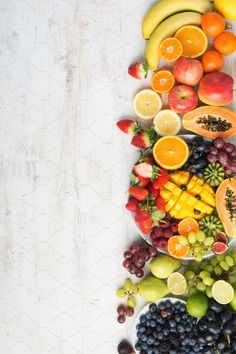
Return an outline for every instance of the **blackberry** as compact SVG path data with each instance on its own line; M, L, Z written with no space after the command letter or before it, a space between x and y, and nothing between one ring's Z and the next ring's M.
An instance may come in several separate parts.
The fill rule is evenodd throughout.
M168 354L171 348L171 344L168 342L161 342L158 349L159 349L160 353L167 354Z
M172 346L177 349L178 347L179 349L179 345L180 345L178 336L173 334L174 335L170 335L167 339L168 341L171 345Z

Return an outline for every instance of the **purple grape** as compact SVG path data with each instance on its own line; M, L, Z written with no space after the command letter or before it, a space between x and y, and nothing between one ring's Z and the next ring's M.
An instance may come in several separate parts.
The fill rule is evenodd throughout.
M232 157L236 157L236 148L233 148L235 149L231 152L230 156Z
M123 315L119 315L117 319L118 322L120 323L124 323L126 319L127 318Z
M119 305L117 309L117 313L120 315L125 315L126 311L124 306L123 305Z
M149 252L149 253L151 257L155 257L157 255L157 251L155 247L150 247Z
M207 157L207 159L209 163L213 163L217 161L217 158L214 154L214 156L209 154Z
M225 170L225 174L227 175L231 175L232 172L231 169L227 168Z
M135 260L138 262L145 262L146 257L146 253L142 252L138 252L135 256Z
M176 222L172 222L171 224L171 228L173 233L176 234L178 233L178 223Z
M132 259L133 258L133 254L129 251L125 251L127 252L124 252L124 258L127 259Z
M217 155L219 151L218 150L215 146L211 146L210 150L209 151L210 154L213 155Z
M228 161L227 165L227 169L230 169L232 173L233 172L236 172L236 163L232 161Z
M234 149L234 145L230 143L225 143L222 149L228 153L231 153Z
M222 151L220 151L217 156L218 161L224 166L227 166L228 160L228 156L226 152Z
M221 149L224 145L225 143L223 138L221 137L219 137L215 139L213 143L214 145L217 149Z
M131 244L130 250L132 254L134 254L140 250L141 249L141 245L139 244L133 244L132 246Z
M139 278L143 277L144 273L142 269L140 269L134 274Z
M125 268L129 268L129 267L132 262L131 260L125 259L123 262L123 267Z
M131 274L135 274L136 273L138 269L136 265L133 263L128 267L128 269Z
M134 313L134 309L129 306L127 306L126 309L126 314L128 317L132 317Z

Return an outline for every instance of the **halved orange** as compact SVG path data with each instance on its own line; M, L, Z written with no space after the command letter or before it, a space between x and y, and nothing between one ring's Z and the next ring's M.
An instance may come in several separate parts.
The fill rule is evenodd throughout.
M182 258L187 256L189 252L189 246L188 241L184 236L176 235L178 236L173 236L168 240L167 249L170 255L176 258Z
M208 46L208 41L207 37L203 31L199 27L191 25L187 25L189 26L184 26L179 29L175 34L175 38L177 38L180 42L183 48L183 51L182 56L184 57L191 58L195 58L201 56L206 50Z
M197 221L193 218L189 217L182 220L178 225L178 231L180 235L187 237L190 232L198 232L199 230L199 225Z
M182 46L180 42L177 38L171 37L170 37L163 40L160 46L160 51L161 57L165 60L170 62L173 61L177 60L182 54L183 50Z
M168 170L174 170L179 168L183 166L187 160L189 156L189 149L187 144L182 138L175 136L166 136L157 140L153 148L153 154L154 158L158 165Z
M167 70L163 70L156 72L152 78L152 89L157 92L160 93L168 93L173 87L175 83L174 75L169 71Z

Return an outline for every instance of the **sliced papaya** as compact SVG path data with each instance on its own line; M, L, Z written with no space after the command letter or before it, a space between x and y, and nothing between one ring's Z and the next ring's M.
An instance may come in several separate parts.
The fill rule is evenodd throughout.
M182 122L184 128L200 135L206 137L210 139L214 139L217 137L224 137L226 138L231 137L236 134L236 115L230 110L222 107L212 106L202 106L184 114Z
M219 217L220 218L225 230L225 233L230 237L236 237L236 179L226 179L221 183L216 192L216 207Z

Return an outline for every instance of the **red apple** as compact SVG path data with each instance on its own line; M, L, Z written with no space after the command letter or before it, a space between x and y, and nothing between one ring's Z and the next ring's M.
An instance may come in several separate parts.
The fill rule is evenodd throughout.
M233 91L234 79L229 75L222 72L214 72L204 76L200 82L199 87L198 93L199 99L203 102L208 105L220 106L224 106L232 102L233 98Z
M173 68L173 73L175 78L177 82L187 85L193 86L197 85L202 77L203 73L203 67L201 62L197 60L184 58L183 57L179 59L178 59L175 64Z
M170 91L168 97L168 101L170 108L174 111L178 113L185 113L190 111L197 107L198 103L198 98L197 94L194 89L190 86L182 85L177 85Z

